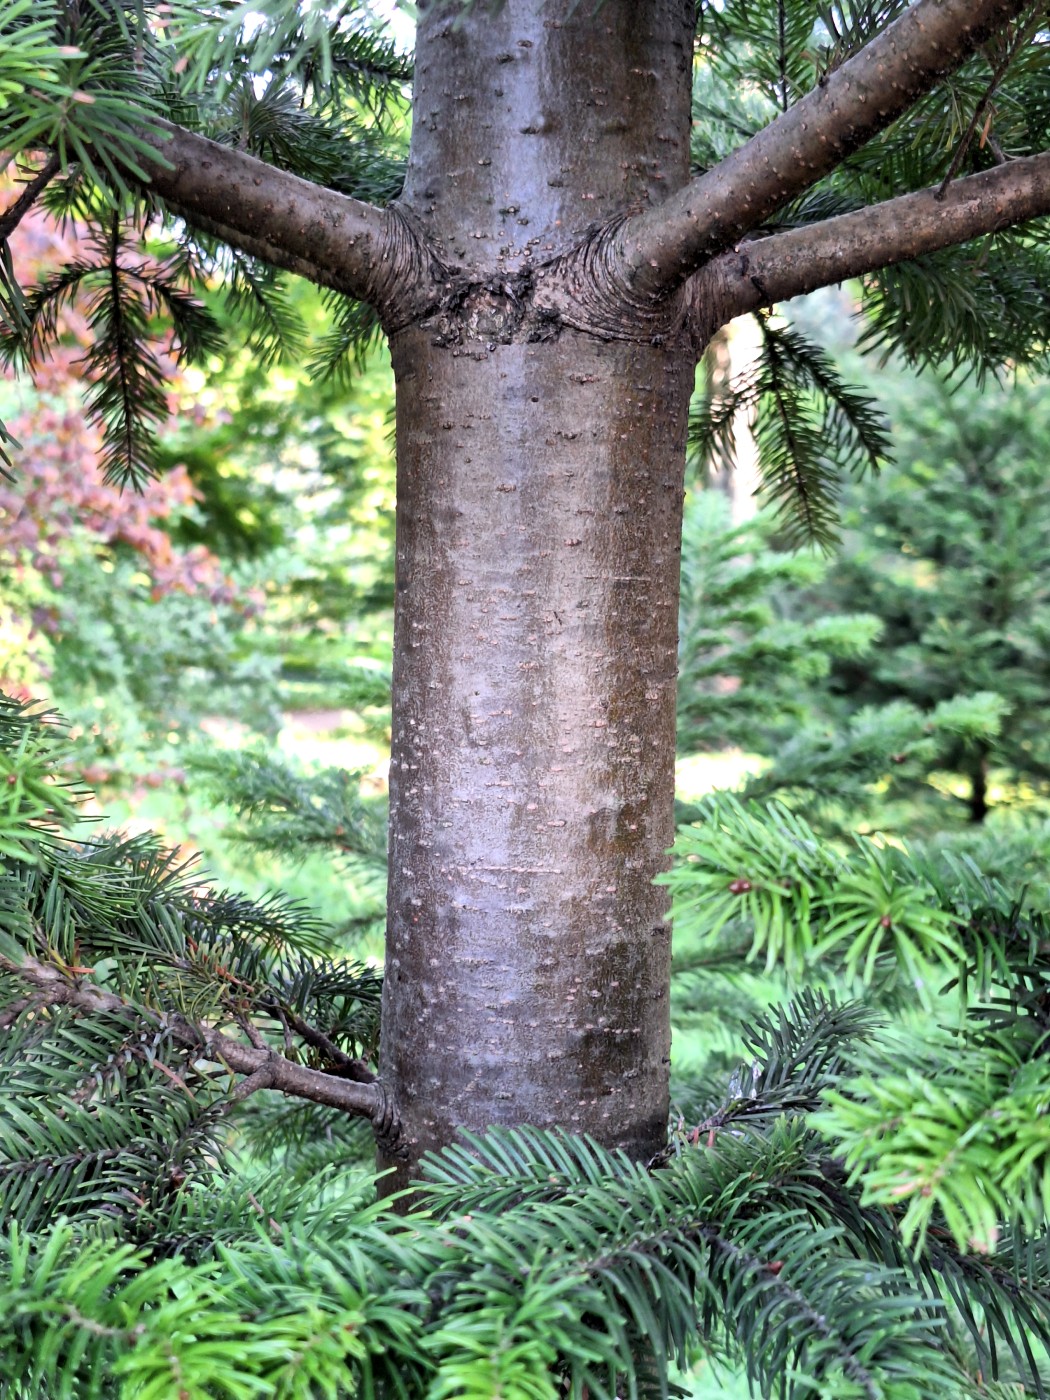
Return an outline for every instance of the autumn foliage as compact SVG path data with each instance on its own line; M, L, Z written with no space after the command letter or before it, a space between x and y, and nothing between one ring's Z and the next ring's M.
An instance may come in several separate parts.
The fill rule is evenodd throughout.
M93 554L100 563L122 556L133 559L140 579L153 602L174 592L200 596L212 603L247 606L216 555L203 544L183 549L173 539L172 526L194 506L196 491L187 471L180 465L136 491L109 484L103 476L100 431L89 421L85 406L86 371L82 356L90 337L84 309L75 298L60 309L62 341L59 351L33 367L33 385L29 392L9 390L16 407L4 414L9 430L18 443L11 470L0 479L0 574L10 582L5 602L17 612L20 598L33 599L32 616L7 629L32 649L34 636L60 636L63 626L63 591L67 584L67 560L75 534L78 554ZM10 242L14 263L23 281L39 281L71 255L82 232L71 219L60 225L37 208L20 225ZM19 690L16 643L0 640L0 685ZM165 366L171 415L188 412L174 360ZM15 197L10 180L6 192L8 201Z

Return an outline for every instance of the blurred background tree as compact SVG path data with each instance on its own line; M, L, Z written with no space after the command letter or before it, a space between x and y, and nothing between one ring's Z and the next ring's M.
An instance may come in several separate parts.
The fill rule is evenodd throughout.
M156 447L161 472L138 493L106 483L100 434L86 420L83 377L84 307L73 301L60 311L61 350L36 373L34 384L0 381L4 416L21 445L17 473L0 481L0 686L10 695L46 697L70 722L66 765L95 788L110 819L157 828L180 849L205 851L212 869L253 888L306 887L332 916L343 901L342 878L325 859L281 863L223 835L237 808L238 793L212 781L216 753L261 740L287 748L287 763L330 761L349 771L370 771L369 791L382 803L388 722L393 556L392 386L388 359L377 343L365 352L320 339L316 353L332 361L325 377L308 357L260 353L251 320L216 296L210 309L242 343L238 352L168 377L168 415ZM33 210L12 239L22 264L44 279L71 245L74 231ZM271 292L265 310L281 309L296 347L325 320L321 295L306 283L294 283L284 301ZM372 926L383 901L370 880L361 900L351 899L347 922ZM294 793L302 780L270 752Z
M943 776L927 779L928 787L957 803L967 822L983 823L993 803L1019 806L1047 797L1050 747L1043 716L1050 699L1050 484L1045 473L1050 414L1044 389L1020 377L1008 383L949 385L930 372L918 378L905 374L886 384L892 396L896 461L875 480L846 488L846 546L808 602L822 618L859 607L881 619L881 644L863 657L833 658L827 698L845 720L864 707L905 700L927 714L956 696L981 692L1000 697L1000 721L994 734L959 735L956 742L941 745L930 766ZM941 802L931 824L953 825L955 814Z

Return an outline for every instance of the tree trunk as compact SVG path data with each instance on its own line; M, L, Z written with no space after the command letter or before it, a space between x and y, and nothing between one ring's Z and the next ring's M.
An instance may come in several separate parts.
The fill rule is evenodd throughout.
M968 813L970 824L982 824L989 810L988 795L988 765L989 752L986 746L978 745L975 753L970 756L966 766L966 771L970 784L970 791L968 799Z
M753 412L740 409L735 413L732 426L732 456L729 461L716 454L709 467L708 484L725 495L729 501L730 519L734 525L741 525L752 519L758 511L758 494L761 484L758 449L753 429ZM722 327L712 338L705 357L708 391L716 401L727 394L734 381L757 361L761 350L761 331L753 316L736 319Z
M669 941L664 894L652 885L672 838L678 578L685 426L696 354L667 306L662 334L603 273L600 238L562 281L569 312L553 323L524 259L551 263L591 228L686 181L692 11L682 0L608 0L598 8L562 0L510 0L495 14L429 9L419 27L413 149L402 212L437 245L450 277L442 308L391 335L398 401L398 507L390 873L381 1073L398 1107L410 1160L394 1180L399 1185L421 1152L450 1142L457 1127L527 1122L585 1132L643 1158L663 1145L668 1107Z

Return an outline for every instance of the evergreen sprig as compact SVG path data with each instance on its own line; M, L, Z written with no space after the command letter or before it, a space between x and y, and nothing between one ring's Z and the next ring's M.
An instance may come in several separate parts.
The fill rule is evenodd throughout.
M208 135L219 142L243 148L272 165L350 195L383 204L396 197L404 180L404 155L399 140L354 112L346 110L330 96L323 102L304 104L302 89L289 78L273 76L260 91L248 76L227 94L223 102L206 111Z
M0 1218L19 1221L0 1271L0 1384L15 1397L165 1394L175 1375L186 1394L440 1396L669 1395L668 1358L686 1362L701 1348L742 1359L759 1394L916 1400L969 1391L971 1372L1018 1377L1042 1395L1038 1352L1050 1342L1050 1270L1031 1226L1044 1215L1044 1145L1032 1107L1044 1093L1046 919L1015 904L970 863L932 854L875 866L879 879L921 886L921 907L946 909L972 989L993 994L969 1038L956 1029L949 1050L957 1079L946 1084L939 1040L896 1077L879 1070L882 1041L870 1010L810 991L744 1029L744 1061L649 1165L563 1133L521 1127L471 1137L428 1160L407 1217L368 1202L367 1179L341 1165L362 1155L348 1116L306 1104L281 1114L256 1092L238 1092L223 1056L275 1038L287 1056L338 1082L366 1077L375 1046L380 978L318 954L319 930L288 904L264 906L212 891L148 837L69 840L75 793L55 807L48 775L63 744L59 727L22 705L0 706L0 745L21 794L0 876ZM723 805L721 843L777 874L785 923L804 906L825 944L869 865L825 848L804 824L782 812L759 820ZM237 1158L248 1146L281 1166L275 1172ZM949 1133L958 1171L941 1171ZM971 950L991 946L1000 954L980 964ZM206 1028L223 1026L225 1052ZM969 1129L994 1124L994 1140ZM893 1126L908 1108L909 1132Z
M956 696L926 711L903 700L859 709L840 726L805 724L781 744L771 765L745 783L743 795L750 800L764 800L776 794L790 796L794 810L819 811L825 820L828 807L849 811L855 824L858 812L871 805L874 791L884 797L891 786L924 782L932 759L957 740L988 742L1000 732L1007 706L1003 698L989 691L969 696Z
M208 889L194 867L178 860L151 836L74 839L62 831L76 820L76 795L55 782L54 766L64 753L62 731L48 716L6 700L0 702L0 771L6 808L0 875L0 1212L28 1223L52 1220L61 1212L124 1224L132 1232L142 1211L156 1211L158 1198L191 1175L212 1171L216 1122L256 1088L281 1087L281 1064L307 1066L312 1077L306 1086L316 1101L365 1111L369 1097L340 1091L340 1083L368 1085L377 1043L380 978L370 970L327 955L324 930L305 910L282 898L258 902Z
M766 810L722 795L703 804L703 823L681 833L682 865L663 879L675 889L679 935L703 945L729 936L738 958L746 951L812 971L893 985L901 976L925 1004L957 1014L945 995L961 985L970 1009L969 1023L916 1034L903 1029L893 1045L848 1050L832 1081L820 1087L826 1105L810 1122L833 1139L832 1155L844 1154L864 1206L875 1204L895 1212L906 1242L918 1241L921 1253L930 1229L963 1248L992 1251L1008 1229L1034 1238L1046 1227L1048 1170L1042 1121L1050 1098L1050 982L1048 912L985 876L970 859L939 848L910 850L857 840L851 853L831 850L796 816L772 803ZM704 1131L769 1111L760 1066L767 1053L736 1073L728 1102L708 1108L700 1126ZM805 1021L819 1026L820 1007L809 1006Z
M406 132L403 119L411 65L377 29L367 6L348 2L333 12L285 5L199 7L146 1L134 7L89 0L74 7L18 2L4 11L0 73L0 147L8 160L46 150L58 166L32 195L54 214L84 223L88 250L23 294L8 255L7 230L0 228L3 356L37 362L54 347L58 312L79 297L91 335L85 354L88 412L102 426L106 476L122 484L139 484L156 470L158 426L167 418L168 351L190 362L219 350L225 336L196 293L219 268L235 320L244 318L265 355L301 356L303 332L275 272L220 248L179 211L179 255L160 259L143 257L142 232L162 211L148 193L140 157L157 158L149 132L160 118L169 119L337 191L382 204L396 197L403 181ZM336 369L359 358L376 337L374 321L353 306L340 314L318 357ZM0 461L7 462L10 437L0 429Z
M884 362L894 352L916 366L936 365L959 378L973 376L980 385L990 375L998 377L1020 363L1042 370L1047 366L1045 333L1050 315L1046 279L1050 252L1044 234L1037 230L990 235L980 241L881 270L869 278L865 299L866 318L858 343L862 350L878 350Z
M930 1227L946 1229L958 1245L984 1253L994 1250L1006 1226L1015 1225L1038 1233L1050 1212L1050 1148L1044 1122L1050 1100L1050 1068L1044 1029L1029 1023L1004 1033L964 1037L959 1031L896 1035L891 1047L881 1045L877 1063L864 1056L855 1073L827 1093L828 1108L814 1119L846 1161L851 1183L863 1183L862 1205L874 1203L904 1211L899 1224L905 1241L922 1241ZM888 1070L886 1049L900 1069Z
M961 1358L968 1325L954 1310L974 1317L975 1296L990 1300L980 1361L997 1375L994 1347L1017 1351L1026 1384L1042 1393L1032 1340L1046 1341L1045 1265L1011 1290L1003 1254L970 1262L941 1239L927 1258L909 1263L890 1213L852 1203L814 1135L782 1119L766 1133L723 1131L655 1171L556 1133L495 1131L431 1160L413 1212L401 1219L341 1191L331 1170L294 1206L276 1179L254 1181L248 1195L224 1195L225 1239L197 1264L187 1255L155 1258L107 1243L110 1265L62 1223L44 1235L11 1238L2 1289L0 1375L16 1384L50 1362L49 1394L134 1394L134 1386L170 1384L173 1362L190 1394L214 1394L215 1379L235 1374L254 1394L285 1397L345 1393L349 1386L377 1396L458 1395L529 1397L669 1393L664 1357L703 1344L743 1357L760 1394L912 1400L970 1392ZM195 1307L219 1307L222 1328L185 1327ZM199 1209L200 1191L186 1184L183 1222ZM33 1354L13 1319L33 1317Z
M827 550L836 541L836 473L875 470L891 453L885 420L872 399L847 385L828 356L795 329L761 316L762 344L759 354L727 386L709 394L694 410L690 419L690 443L697 460L704 463L715 457L732 469L735 461L735 431L741 415L752 418L764 488L775 505L785 541L792 544L814 543Z
M374 312L368 305L337 294L330 294L326 299L332 318L332 326L318 342L308 368L311 374L322 379L330 378L339 384L348 385L355 373L360 370L367 354L380 340L381 328Z
M158 95L154 44L142 10L137 17L123 6L100 0L84 0L75 6L14 0L0 20L0 47L4 55L0 72L0 147L6 160L46 149L56 153L63 169L76 164L100 191L112 194L114 201L131 197L128 176L146 179L137 157L154 152L147 138L164 112ZM2 101L7 73L8 101Z
M700 943L717 943L724 930L737 931L746 939L753 959L764 953L767 970L780 963L791 971L819 967L840 969L849 978L886 983L902 976L923 996L939 970L943 982L960 976L983 994L1005 982L1019 997L1030 978L1038 978L1047 952L1042 943L1049 913L986 877L969 859L938 848L912 850L871 837L854 837L844 852L823 841L806 821L782 803L745 802L721 792L698 804L695 822L679 830L677 865L657 879L672 889L679 933Z
M210 245L199 239L187 239L185 255L190 263L195 261L221 279L222 291L226 309L233 323L243 330L249 345L261 364L268 365L279 361L294 362L304 353L305 326L289 295L286 278L272 268L235 250Z
M334 6L298 6L279 0L207 6L179 0L169 6L171 38L183 66L185 87L201 91L218 81L221 89L231 72L276 73L286 80L295 78L314 99L330 100L333 89L382 113L390 102L401 95L412 74L410 61L370 23L370 8L359 0L345 0Z
M368 880L386 882L386 805L360 795L360 773L332 768L309 774L261 749L231 751L202 752L193 759L194 769L207 779L212 793L233 807L240 821L235 836L242 842L299 859L319 849L336 852Z
M39 364L54 351L63 333L62 312L75 308L83 313L92 336L82 359L88 381L87 410L102 426L103 448L100 461L106 481L139 486L153 473L157 426L169 417L168 371L161 357L156 322L165 314L175 338L171 348L177 360L198 361L217 349L221 341L218 323L186 282L186 262L181 258L145 260L128 251L140 241L116 212L90 243L90 256L70 263L25 292L24 321L0 329L0 354L7 363Z
M82 791L62 772L69 750L60 721L53 711L0 694L0 858L11 859L33 865L41 861L55 831L71 825L76 819Z

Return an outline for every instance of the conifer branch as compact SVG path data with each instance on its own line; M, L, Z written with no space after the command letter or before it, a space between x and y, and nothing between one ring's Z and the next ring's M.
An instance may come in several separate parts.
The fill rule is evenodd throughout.
M717 259L698 279L704 296L712 295L729 318L829 285L946 248L1050 213L1050 151L1032 157L1020 158L953 182L941 197L937 187L916 192L811 225L749 242Z
M61 163L57 155L52 154L40 169L25 186L19 195L0 217L0 242L7 241L47 186L59 172Z
M273 1051L244 1044L211 1027L177 1016L135 1008L138 1015L150 1015L176 1042L222 1064L252 1083L247 1091L242 1084L233 1094L237 1099L265 1086L295 1098L305 1099L375 1121L388 1110L387 1100L377 1084L367 1084L300 1065ZM39 1007L67 1006L92 1015L104 1012L128 1012L128 1003L116 994L72 976L29 955L18 964L0 957L0 968L15 975L33 989L33 999Z
M397 325L436 296L430 255L402 215L320 186L258 159L241 150L218 143L174 125L158 124L163 141L148 133L142 135L155 141L156 159L138 158L150 180L149 189L192 225L248 254L374 305L387 324Z
M949 186L956 178L983 117L989 112L989 124L992 100L1012 64L1025 45L1029 43L1043 22L1042 7L1037 5L1024 23L1019 22L1014 33L1010 36L1003 55L992 66L991 78L971 114L968 122L957 145L948 169L938 191L938 197L943 198Z
M275 998L273 1004L276 1014L309 1045L320 1051L334 1067L334 1072L337 1076L365 1084L373 1083L376 1077L363 1060L347 1054L328 1036L308 1023L288 1006L278 1004Z
M941 78L961 66L989 36L1027 8L1027 0L920 0L820 84L718 165L698 177L664 203L627 221L620 232L620 247L634 295L658 297L683 281L708 259L727 249L791 200L799 196L907 110Z

